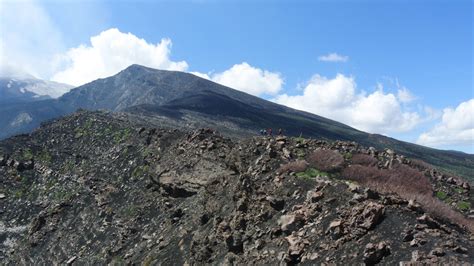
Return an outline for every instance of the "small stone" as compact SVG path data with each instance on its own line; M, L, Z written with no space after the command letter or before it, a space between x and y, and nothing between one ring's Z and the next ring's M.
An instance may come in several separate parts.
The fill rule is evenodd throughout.
M71 265L77 258L77 256L74 256L70 258L66 263L67 265Z
M296 230L302 226L304 221L302 220L304 220L302 216L298 214L288 214L280 217L278 223L281 227L281 230L287 232L292 232Z
M307 201L311 202L312 203L318 202L320 200L324 197L323 193L320 191L308 191L307 196Z
M283 199L274 197L272 196L267 196L266 199L270 204L271 207L278 211L282 210L284 208L285 202Z
M434 220L430 217L427 215L425 214L420 217L417 218L417 221L421 223L425 224L429 227L427 228L434 229L439 228L439 224Z
M366 245L363 255L363 259L364 263L372 265L380 262L383 258L384 257L389 255L390 253L390 248L386 242L382 241L375 245L375 244L370 243Z
M6 195L2 193L0 193L0 199L2 199L6 198Z
M436 248L432 250L432 252L431 250L429 254L432 256L441 257L445 255L445 252L440 248Z
M416 250L412 252L412 257L411 261L416 262L421 261L423 259L423 255L422 252L421 252L417 250Z
M148 240L152 239L152 236L146 234L142 236L143 239Z
M457 253L463 254L467 254L467 250L468 251L466 248L459 246L457 246L453 248L453 252L454 251Z
M341 226L342 222L341 220L334 220L336 221L332 221L329 226L329 229L331 229Z

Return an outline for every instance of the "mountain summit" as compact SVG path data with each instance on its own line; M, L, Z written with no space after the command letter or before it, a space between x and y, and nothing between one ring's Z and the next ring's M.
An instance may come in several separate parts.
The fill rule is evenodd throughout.
M80 108L93 110L104 109L124 113L131 118L144 123L162 127L167 126L175 128L192 129L206 127L211 127L229 136L244 137L255 135L263 128L283 129L286 135L301 136L330 140L355 141L363 145L370 146L380 149L389 148L403 155L421 159L438 167L471 179L474 171L474 155L451 151L442 151L404 142L376 134L369 134L335 121L273 103L245 93L184 72L158 70L138 65L132 65L114 76L94 81L74 89L55 100L38 101L31 104L20 104L1 106L0 111L6 115L0 118L0 125L4 130L0 133L0 137L6 137L19 132L27 132L39 126L41 122L71 113ZM31 118L21 123L13 122L27 116Z

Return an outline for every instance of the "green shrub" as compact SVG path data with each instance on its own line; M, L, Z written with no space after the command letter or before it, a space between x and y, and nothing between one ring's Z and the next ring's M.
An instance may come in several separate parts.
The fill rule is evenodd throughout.
M437 191L436 193L436 197L439 199L444 201L445 199L446 201L447 195L444 191Z
M21 157L22 160L29 160L33 159L34 155L33 157L33 151L32 153L31 149L27 148L29 149L25 149L22 154Z
M471 208L470 203L468 202L463 201L459 201L457 204L457 206L460 210L467 211Z
M298 178L309 179L316 178L314 177L321 176L329 176L329 174L325 172L320 171L314 168L308 168L303 172L296 173L296 175Z
M47 150L43 150L42 152L41 150L41 154L40 152L37 157L38 161L40 161L44 163L51 163L52 161L52 157Z

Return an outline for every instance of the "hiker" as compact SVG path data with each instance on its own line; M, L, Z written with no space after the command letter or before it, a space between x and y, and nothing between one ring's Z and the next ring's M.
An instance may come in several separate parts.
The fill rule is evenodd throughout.
M279 136L282 136L283 134L283 132L281 128L279 128L278 133Z
M265 129L261 129L260 131L260 135L264 136L265 134Z
M272 136L272 128L269 128L267 131L267 135Z

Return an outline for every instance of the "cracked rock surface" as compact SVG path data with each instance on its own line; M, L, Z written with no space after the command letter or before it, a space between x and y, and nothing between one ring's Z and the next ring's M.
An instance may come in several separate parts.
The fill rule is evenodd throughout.
M408 164L409 160L390 151L377 151L346 142L331 142L284 137L255 137L242 140L231 140L208 128L186 132L176 130L152 128L133 123L117 114L98 112L79 112L43 126L32 134L17 136L0 142L0 259L3 264L49 265L54 263L75 265L117 263L178 265L227 264L365 264L460 263L474 263L474 246L472 234L464 228L433 217L414 202L410 202L394 195L378 193L337 176L320 171L315 173L281 170L283 165L302 159L307 154L322 149L332 150L345 158L339 164L350 164L349 154L373 154L379 168L389 168L398 161ZM440 173L419 169L432 179L434 189L455 193L460 200L472 203L472 194L468 183ZM470 210L457 210L468 218Z

